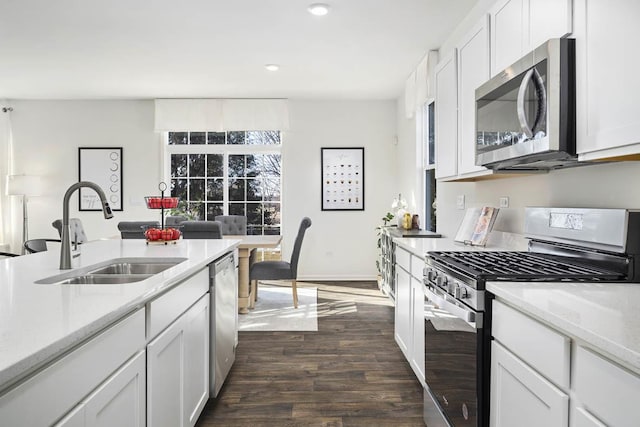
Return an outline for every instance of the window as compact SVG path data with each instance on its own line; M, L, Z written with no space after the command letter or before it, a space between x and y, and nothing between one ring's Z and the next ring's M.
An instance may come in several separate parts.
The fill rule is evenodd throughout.
M436 191L435 168L435 120L434 116L435 110L435 102L432 101L425 104L422 109L422 139L424 158L424 165L425 173L424 177L425 201L425 218L424 229L430 231L436 231Z
M183 214L201 220L213 220L218 215L246 215L248 224L248 234L280 234L281 194L281 133L277 131L231 131L227 132L168 132L167 137L167 151L169 170L171 195L180 199L180 205L175 214Z

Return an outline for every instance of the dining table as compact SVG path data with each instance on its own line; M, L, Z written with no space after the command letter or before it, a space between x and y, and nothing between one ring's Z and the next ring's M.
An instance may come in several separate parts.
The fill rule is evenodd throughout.
M252 299L249 275L251 264L254 262L256 249L263 248L274 248L281 244L282 235L224 235L224 239L237 239L241 241L238 247L238 256L239 260L238 273L238 310L239 314L248 314Z

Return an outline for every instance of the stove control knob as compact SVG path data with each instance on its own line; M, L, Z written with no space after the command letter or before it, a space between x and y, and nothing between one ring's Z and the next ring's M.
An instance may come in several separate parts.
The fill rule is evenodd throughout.
M456 285L454 291L454 297L458 299L464 299L469 298L469 294L467 290L464 286Z
M447 278L444 276L437 276L436 279L436 285L442 288L446 287L447 283Z

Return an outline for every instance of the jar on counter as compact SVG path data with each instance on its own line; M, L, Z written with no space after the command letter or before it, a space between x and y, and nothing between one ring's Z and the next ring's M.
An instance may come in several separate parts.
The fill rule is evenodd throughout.
M412 215L409 213L407 212L403 214L402 227L405 229L411 229L412 219Z

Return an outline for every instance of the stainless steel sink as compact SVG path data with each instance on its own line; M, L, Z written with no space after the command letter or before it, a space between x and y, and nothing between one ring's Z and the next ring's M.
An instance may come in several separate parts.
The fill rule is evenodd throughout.
M141 281L175 266L182 262L187 260L187 258L154 258L141 257L137 258L119 258L108 260L61 274L49 277L36 281L37 284L75 284L80 285L103 284L121 284L132 283Z
M123 284L141 281L153 275L149 274L121 275L107 274L109 275L92 274L87 275L76 276L57 283L58 284L76 284L80 285L97 284Z

